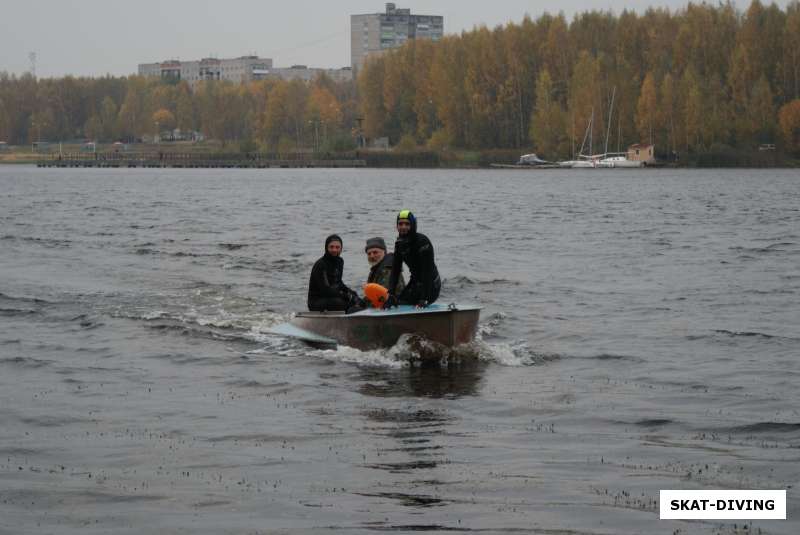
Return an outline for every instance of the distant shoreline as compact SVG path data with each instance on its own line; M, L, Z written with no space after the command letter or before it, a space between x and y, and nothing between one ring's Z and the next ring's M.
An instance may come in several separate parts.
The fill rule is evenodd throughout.
M510 171L538 172L564 169L554 165L540 166L526 166L516 164L522 151L505 149L442 151L387 151L363 150L335 153L248 153L237 151L177 150L148 144L136 150L86 152L71 146L59 152L38 153L30 151L8 150L0 151L0 165L35 165L41 167L72 168L277 168L368 168L405 169L494 169ZM800 161L779 152L760 152L755 150L748 152L725 151L694 154L682 161L668 162L660 159L656 165L643 168L713 168L800 169Z
M437 167L411 166L349 166L345 165L329 166L318 165L310 166L296 166L292 167L276 165L254 166L221 165L217 166L159 166L151 165L129 166L98 166L86 167L65 165L61 166L39 166L36 161L19 160L15 161L0 160L0 166L7 167L22 167L26 166L46 169L123 169L140 168L163 169L246 169L257 170L288 168L295 169L349 169L353 170L368 169L425 170L487 170L510 173L514 172L557 173L568 171L585 171L605 173L611 171L624 174L630 172L649 172L663 170L690 169L744 169L769 170L800 170L800 165L792 164L769 166L737 165L702 166L692 165L664 165L635 168L612 168L580 169L553 167L535 167L511 166L503 167L471 166L463 165L457 166L441 165Z

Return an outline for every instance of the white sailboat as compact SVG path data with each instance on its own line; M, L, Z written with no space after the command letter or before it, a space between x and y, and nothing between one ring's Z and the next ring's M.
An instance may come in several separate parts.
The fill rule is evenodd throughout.
M624 152L608 153L608 145L613 114L613 109L615 101L616 88L614 88L611 101L607 132L605 140L604 152L601 154L591 154L593 145L592 139L593 135L594 113L594 108L592 108L592 112L577 159L558 162L559 167L570 168L639 168L644 166L644 162L636 160L632 160L628 158L628 153ZM589 141L589 155L584 154L587 138Z
M598 167L605 168L639 168L643 166L643 161L631 160L627 158L627 153L610 153L598 161Z
M597 167L604 168L638 168L643 166L643 162L634 160L629 160L626 153L621 152L613 153L608 153L608 142L610 133L611 121L613 114L613 108L616 90L615 87L612 96L608 127L605 144L605 153L597 160Z
M589 150L591 153L594 116L594 107L592 111L582 143L577 160L567 160L558 162L559 167L566 168L592 168L596 167L597 159L593 156L584 155L583 153L587 139L589 139Z

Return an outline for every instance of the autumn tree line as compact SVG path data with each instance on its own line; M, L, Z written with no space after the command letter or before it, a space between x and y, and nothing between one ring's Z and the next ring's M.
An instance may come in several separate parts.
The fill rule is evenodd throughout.
M359 93L367 136L388 135L393 138L409 135L432 146L532 148L549 158L567 158L579 149L593 114L594 153L603 150L607 136L610 150L637 142L653 142L661 152L706 151L716 144L745 148L783 140L797 151L800 122L800 3L792 1L784 11L774 4L765 7L757 0L742 14L731 4L692 4L674 13L664 9L648 9L642 16L626 10L618 16L608 12L584 12L568 22L563 15L546 15L491 30L484 28L445 38L439 43L417 41L370 62L359 77Z
M166 80L135 76L123 77L36 79L28 74L18 77L0 74L0 139L16 145L42 140L50 141L88 139L104 142L141 140L179 129L185 133L199 131L207 138L220 141L224 145L236 143L246 149L290 152L305 148L334 149L344 140L345 147L352 145L350 129L345 126L355 122L356 104L353 84L338 84L323 76L310 83L301 81L265 80L239 84L223 81L202 82L193 90L186 81Z
M424 146L430 149L531 149L550 159L570 158L579 150L591 119L594 144L584 152L623 149L634 142L654 143L660 156L700 153L719 147L750 151L763 144L774 144L787 152L800 152L800 2L794 0L784 9L755 1L742 13L732 3L690 4L678 11L652 8L643 13L591 11L576 15L572 20L551 14L492 29L481 27L434 42L419 39L368 61L353 83L336 83L324 76L311 82L270 80L238 84L205 81L192 90L186 82L128 77L38 79L0 74L0 139L13 143L86 137L100 141L131 140L172 128L200 131L208 138L253 149L279 151L346 148L361 131L369 139L386 137L404 147Z

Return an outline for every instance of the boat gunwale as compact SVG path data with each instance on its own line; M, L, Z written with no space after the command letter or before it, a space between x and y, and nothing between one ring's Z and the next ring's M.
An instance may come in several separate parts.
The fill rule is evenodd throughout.
M419 309L400 312L395 312L391 314L361 314L357 313L351 314L346 314L342 311L307 311L297 312L294 317L299 318L322 319L375 319L379 320L383 319L410 316L417 316L427 314L433 314L452 313L476 311L482 310L481 306L466 306L462 308L448 309L450 308L430 310L424 309Z

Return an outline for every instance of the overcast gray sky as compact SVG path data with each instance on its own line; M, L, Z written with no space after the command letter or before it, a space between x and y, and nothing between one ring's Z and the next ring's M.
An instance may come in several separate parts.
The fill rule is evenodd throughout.
M272 58L276 67L303 64L314 67L344 67L350 63L349 18L351 14L383 12L385 2L358 0L323 1L319 0L270 1L264 0L30 0L26 1L0 0L0 71L21 74L29 70L29 52L37 53L37 75L45 77L69 74L95 76L107 74L124 75L135 73L138 63L153 62L171 58L187 60L210 56L225 58L252 53ZM502 0L475 2L452 0L430 1L395 1L398 8L412 8L412 13L444 15L445 33L458 33L482 24L489 26L521 21L526 13L535 18L547 11L556 13L561 9L570 19L575 12L593 9L613 9L617 14L626 8L642 12L649 6L669 7L673 10L684 7L688 0L564 0L557 2ZM737 4L744 10L750 2ZM785 7L786 0L777 3Z

